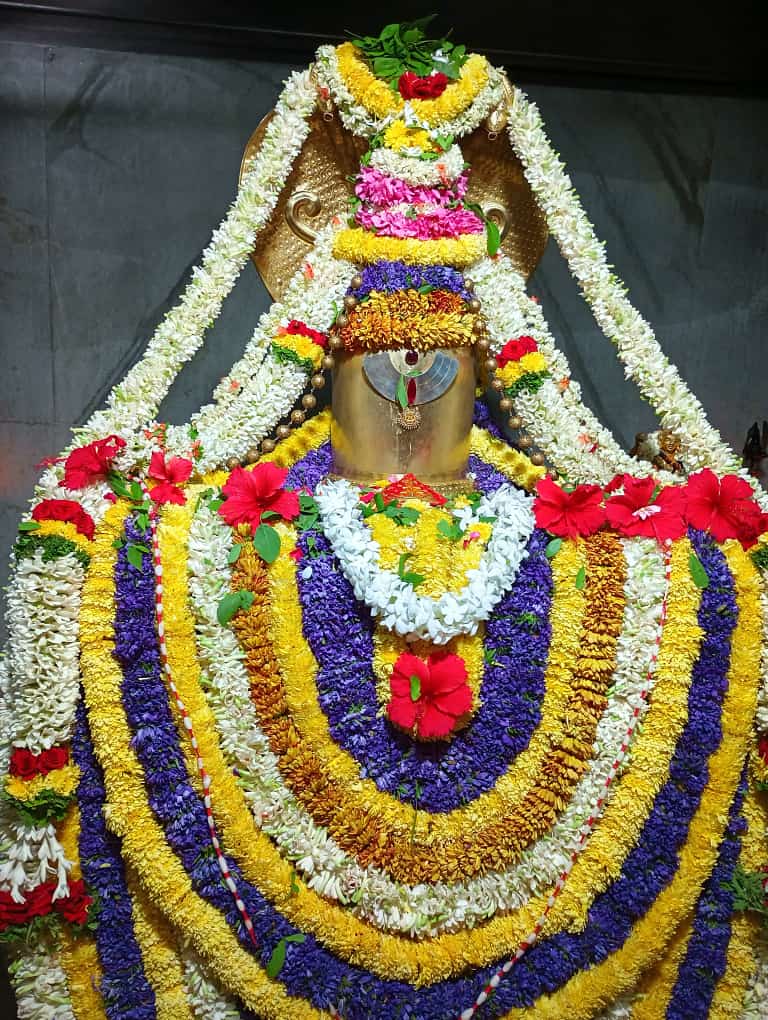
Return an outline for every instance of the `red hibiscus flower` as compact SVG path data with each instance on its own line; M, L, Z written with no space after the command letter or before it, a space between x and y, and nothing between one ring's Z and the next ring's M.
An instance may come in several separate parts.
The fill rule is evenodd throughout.
M105 480L111 468L112 462L121 449L125 448L125 440L115 435L110 436L74 450L66 458L64 479L60 482L61 486L73 490L83 488L95 481Z
M69 753L67 748L60 746L56 746L45 750L36 755L25 748L14 748L11 755L9 766L10 774L23 779L30 779L37 775L45 775L67 764L69 760Z
M548 476L541 479L537 485L537 495L534 505L534 512L537 525L556 536L571 538L590 535L597 531L605 521L605 510L602 504L603 494L599 486L591 484L579 485L569 493L557 485Z
M177 486L184 483L189 479L193 466L192 461L185 458L173 457L166 461L164 454L156 450L152 455L148 473L149 477L160 482L149 490L149 495L154 502L159 504L174 503L182 506L186 501L186 496Z
M606 494L610 494L616 491L624 485L624 475L618 474L607 484L603 487Z
M402 98L406 100L413 99L426 99L437 98L444 92L449 80L443 72L436 72L424 77L419 76L411 71L405 71L398 80L398 90Z
M518 361L526 354L536 352L538 349L536 341L530 336L524 335L514 339L507 341L502 349L496 356L497 365L501 368L509 362Z
M710 469L706 468L690 476L686 487L687 503L687 521L696 529L708 531L716 541L722 542L729 538L738 538L746 549L751 546L766 528L768 516L763 514L754 499L753 490L747 481L735 475L727 475L720 478Z
M85 885L82 879L69 881L69 892L67 896L60 898L53 902L53 906L62 916L68 922L81 925L87 923L88 909L92 902L92 898L86 893Z
M295 319L290 321L286 327L281 328L278 332L283 334L304 336L311 340L320 347L325 348L327 343L328 338L326 334L311 328L301 321Z
M458 720L472 708L472 693L467 683L467 672L463 660L458 656L446 653L432 653L426 661L409 653L402 653L395 663L390 680L391 699L387 707L387 718L419 739L444 739L456 728Z
M223 494L227 497L219 508L219 513L230 526L247 523L254 529L260 524L263 512L270 511L287 520L293 520L299 513L299 497L297 492L286 490L282 488L288 473L287 469L280 469L270 462L259 463L252 471L247 471L240 467L234 469L222 489Z
M90 540L94 538L94 522L90 515L85 511L78 502L70 500L44 499L32 510L32 518L36 521L54 520L66 522L73 524L77 531Z
M668 539L674 540L683 536L686 531L685 511L686 497L682 487L669 486L662 489L654 500L655 483L652 478L637 479L629 475L623 475L623 494L612 497L606 502L606 512L608 524L623 535L653 537L662 542Z

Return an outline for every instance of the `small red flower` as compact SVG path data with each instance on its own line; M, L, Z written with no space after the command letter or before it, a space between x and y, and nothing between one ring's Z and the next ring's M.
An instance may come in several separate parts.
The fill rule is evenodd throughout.
M35 506L32 512L32 518L36 521L55 520L73 524L77 531L90 540L94 537L95 524L91 517L78 502L70 500L45 499Z
M69 753L66 747L54 746L36 755L25 748L14 748L11 754L9 769L11 775L24 779L30 779L37 775L45 775L67 764L69 760Z
M758 738L758 754L766 765L768 765L768 732L763 732Z
M271 461L259 464L251 471L247 471L240 467L234 468L222 490L226 498L219 508L219 513L230 526L247 523L254 529L260 524L262 514L268 510L287 520L292 520L300 513L298 492L286 490L282 487L288 474L287 469L278 468Z
M530 336L524 335L514 339L507 341L502 349L496 356L497 365L501 368L509 362L518 361L526 354L536 352L538 348L536 341Z
M83 488L95 481L105 480L111 468L113 460L126 445L123 439L115 435L110 436L74 450L67 457L65 463L65 473L60 485L71 490Z
M409 732L418 739L441 739L449 735L456 727L458 722L472 707L472 693L467 682L467 671L463 660L458 656L442 652L430 654L426 661L409 653L402 653L394 665L390 681L391 698L387 706L387 715L391 722Z
M411 71L405 71L398 80L398 90L402 98L406 100L413 99L426 99L437 98L444 92L449 80L443 72L434 72L428 76L419 76Z
M17 903L8 891L0 890L0 932L11 926L24 924L35 917L47 915L52 909L52 896L56 886L56 881L49 881L29 890L23 892L25 899L23 903Z
M92 898L87 894L83 880L79 879L69 881L69 891L68 895L53 901L53 906L67 922L84 925L88 918L88 909L92 902Z
M302 549L297 546L289 553L289 557L297 563L301 561L304 555Z
M155 451L152 455L148 473L149 477L160 482L149 490L149 495L154 502L159 504L172 503L183 505L186 501L186 496L177 486L182 484L189 479L193 465L191 460L179 457L172 457L167 462L163 452Z
M294 319L290 321L286 327L282 327L278 332L279 334L296 335L304 336L322 348L326 347L328 338L325 333L315 330L308 326L302 321Z
M682 487L668 486L661 490L654 499L656 484L652 478L637 479L625 473L623 477L623 494L612 497L606 503L607 522L622 535L653 537L660 541L680 539L686 532L685 510L686 506L686 496Z
M537 487L537 495L534 505L534 512L537 525L556 536L571 538L590 535L597 531L605 521L605 510L602 504L603 494L599 486L591 484L578 485L572 492L567 492L547 476L539 480Z
M687 503L687 521L696 529L708 531L716 541L722 542L729 538L737 538L745 548L753 545L759 535L766 530L768 515L763 514L754 499L753 490L747 481L735 475L727 475L720 478L710 469L706 468L690 476L686 487Z

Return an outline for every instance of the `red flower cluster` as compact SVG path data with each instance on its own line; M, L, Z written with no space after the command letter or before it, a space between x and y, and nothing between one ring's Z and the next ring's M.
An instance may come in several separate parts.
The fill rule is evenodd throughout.
M530 336L524 335L514 339L507 341L502 349L496 356L497 365L501 368L508 363L514 361L519 361L525 354L537 352L538 348L537 344L534 338Z
M297 492L282 488L289 470L279 468L269 461L259 464L251 471L238 467L233 470L222 489L226 499L219 508L219 513L229 525L248 524L255 530L261 522L262 514L269 511L286 520L293 520L299 513L299 497Z
M281 334L294 335L300 335L309 339L322 348L325 348L327 343L327 334L313 329L308 326L302 321L293 319L286 326L277 331Z
M398 80L398 90L403 100L416 99L430 99L439 97L444 92L449 80L443 72L433 72L429 76L421 77L410 71L405 71Z
M763 732L758 738L758 753L763 762L768 766L768 732Z
M83 488L95 481L106 479L115 457L126 445L123 439L115 435L110 436L74 450L67 457L65 463L65 475L59 485L71 490Z
M18 904L7 891L0 891L0 932L13 925L22 925L37 917L45 916L55 911L70 923L83 924L87 921L89 907L93 901L86 892L84 883L82 879L69 881L69 894L53 901L53 896L57 883L52 880L24 893L25 901Z
M9 766L9 771L11 775L27 780L39 775L46 775L50 772L65 766L69 760L69 752L67 748L62 746L54 746L36 754L25 748L14 747L11 756Z
M149 491L150 498L156 503L162 504L171 503L184 506L187 498L178 486L189 480L193 465L191 460L179 457L173 457L166 461L165 455L159 451L155 451L152 455L148 473L148 477L160 483L153 486Z
M401 654L394 665L390 681L391 698L387 706L387 715L391 722L406 730L418 739L443 739L456 728L458 721L472 708L472 693L467 682L467 671L463 660L458 656L442 652L430 654L427 661L409 653Z
M77 531L90 540L93 539L95 526L92 518L82 507L78 502L70 500L45 499L35 506L32 512L32 519L36 521L55 520L73 524Z
M708 468L690 476L685 486L658 487L652 478L635 478L629 475L617 476L602 491L598 485L579 485L570 491L560 488L549 477L539 480L534 508L537 525L560 537L590 536L606 523L622 535L652 537L661 542L682 538L689 526L709 532L718 543L730 538L738 539L745 548L751 547L768 528L768 515L760 510L749 483L733 474L720 478ZM604 495L611 496L603 503Z

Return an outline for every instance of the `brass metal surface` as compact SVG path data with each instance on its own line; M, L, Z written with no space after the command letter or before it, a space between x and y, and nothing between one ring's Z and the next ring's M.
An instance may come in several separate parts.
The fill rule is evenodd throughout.
M405 431L397 425L398 405L386 399L373 389L363 371L364 354L343 354L337 358L333 374L331 440L333 455L332 473L364 484L390 474L413 473L426 483L437 487L460 480L466 472L469 453L475 385L475 364L472 350L462 347L448 349L458 362L458 371L454 382L442 396L418 407L422 418L418 428Z
M338 116L316 111L310 121L310 132L287 180L272 215L257 241L252 257L258 271L273 298L280 299L291 277L306 259L317 232L336 218L340 225L346 220L353 187L349 178L357 174L360 159L367 147L367 140L352 135L343 128ZM523 174L521 165L503 131L491 140L485 127L481 127L459 143L472 169L469 178L468 199L479 204L498 224L503 233L502 250L526 278L531 275L543 254L548 235L544 217ZM241 179L256 155L271 117L271 112L258 126L247 143L240 170Z

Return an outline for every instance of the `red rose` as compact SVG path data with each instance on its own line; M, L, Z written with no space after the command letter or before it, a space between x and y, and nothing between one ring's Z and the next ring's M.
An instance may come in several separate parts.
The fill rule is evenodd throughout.
M38 769L41 774L44 775L63 767L69 763L69 752L67 748L62 746L55 746L41 752L37 757L38 761Z
M9 769L10 774L25 780L31 779L39 773L37 756L25 748L21 748L15 747L12 752L10 760Z
M601 527L605 520L605 510L602 504L603 494L599 486L588 484L579 485L572 492L568 492L556 485L547 475L537 483L537 495L534 505L534 512L537 525L558 537L569 538L591 535Z
M430 99L439 97L445 90L449 80L443 72L434 72L424 78L411 71L406 71L400 77L398 83L398 90L403 100L416 99Z
M623 478L623 494L612 497L606 502L606 513L609 524L623 535L653 537L662 542L667 539L673 540L681 538L687 532L685 519L686 499L684 490L680 487L669 486L661 490L654 499L656 484L652 478L637 479L625 474Z
M69 894L54 901L53 905L66 921L76 924L85 924L88 917L88 909L92 902L92 898L87 894L83 879L69 881Z
M93 539L95 526L92 517L84 510L80 504L72 500L50 499L45 499L35 506L32 512L33 520L38 521L53 520L67 522L73 524L77 531L90 540Z
M727 475L720 478L710 469L706 468L690 476L686 487L688 523L699 530L708 531L717 542L722 542L729 538L737 538L745 548L751 546L766 528L766 518L755 501L752 488L747 481L735 475Z
M186 502L186 495L177 487L189 479L193 465L191 460L179 457L173 457L166 461L164 454L156 450L152 455L148 473L149 478L157 480L159 484L153 486L149 491L150 498L157 504L172 503L183 506Z
M112 462L119 452L126 445L123 439L115 435L110 436L74 450L69 454L65 462L65 475L60 485L71 490L83 488L98 480L105 480L111 468Z
M53 893L56 887L56 882L51 881L42 884L31 890L26 890L21 894L25 897L23 903L17 903L8 891L0 891L0 931L12 925L26 924L30 919L39 916L44 916L50 912Z
M240 467L234 468L222 490L227 499L220 506L218 512L230 526L247 523L254 529L260 524L262 514L268 510L287 520L293 520L299 513L299 497L295 491L289 491L282 488L288 473L287 469L278 468L271 461L259 464L251 471L247 471Z
M293 319L289 322L287 327L284 327L280 332L290 335L300 335L306 337L319 346L325 348L328 339L326 334L311 328L301 321Z
M758 739L758 754L766 765L768 765L768 732L763 732Z
M507 341L502 349L496 357L497 365L501 368L509 362L514 361L518 361L526 354L536 352L538 349L536 341L530 336L524 335L514 339Z
M427 661L409 653L402 653L394 665L390 681L391 698L387 707L387 715L392 722L413 734L417 739L440 739L449 735L456 727L458 720L472 708L472 693L467 683L467 673L464 661L458 656L442 652L429 655Z

